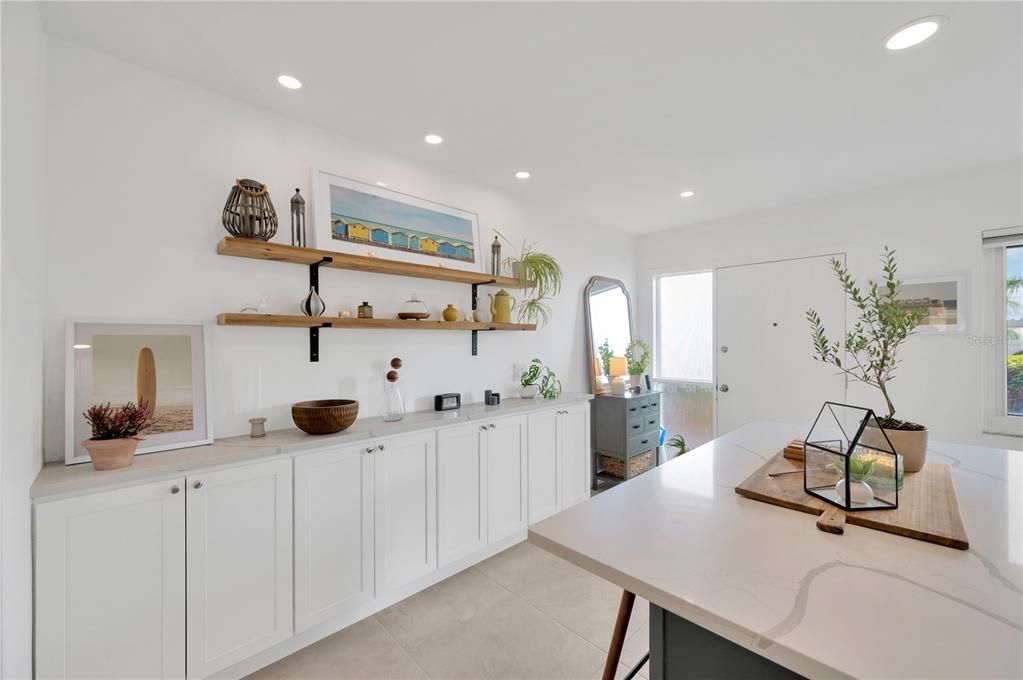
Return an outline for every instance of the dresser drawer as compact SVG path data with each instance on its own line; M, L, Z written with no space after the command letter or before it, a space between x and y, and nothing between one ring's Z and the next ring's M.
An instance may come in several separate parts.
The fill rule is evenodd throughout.
M650 450L656 448L659 436L659 433L651 432L629 437L628 444L628 451L629 455Z

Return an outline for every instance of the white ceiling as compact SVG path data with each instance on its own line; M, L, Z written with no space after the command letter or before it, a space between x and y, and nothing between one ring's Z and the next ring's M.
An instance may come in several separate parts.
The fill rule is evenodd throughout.
M587 220L634 232L646 232L1021 155L1023 108L1023 3L1003 3L558 3L440 4L53 2L41 6L46 31L261 107L335 130L340 134L506 192L568 206ZM887 52L881 42L888 32L914 18L939 13L951 20L932 40L900 52ZM280 72L298 76L306 86L296 93L274 82ZM426 132L443 134L445 143L434 147L422 141ZM534 173L526 182L512 177L521 168ZM698 192L689 200L677 195L688 187Z

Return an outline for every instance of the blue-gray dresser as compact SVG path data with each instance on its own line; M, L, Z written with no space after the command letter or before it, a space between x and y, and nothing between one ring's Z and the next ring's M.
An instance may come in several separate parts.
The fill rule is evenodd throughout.
M592 488L596 488L598 480L615 482L629 479L640 471L656 466L661 424L661 392L656 390L621 395L596 395L591 404L592 411L593 471Z

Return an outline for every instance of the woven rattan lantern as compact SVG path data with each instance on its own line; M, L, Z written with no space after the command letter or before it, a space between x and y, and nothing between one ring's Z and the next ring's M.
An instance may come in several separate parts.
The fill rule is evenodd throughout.
M234 237L258 239L268 241L277 233L278 221L276 213L265 185L250 179L237 179L229 194L223 213L223 226Z

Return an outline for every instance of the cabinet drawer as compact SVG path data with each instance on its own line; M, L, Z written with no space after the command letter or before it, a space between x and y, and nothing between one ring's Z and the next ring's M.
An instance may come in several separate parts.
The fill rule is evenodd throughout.
M631 454L642 452L655 448L657 446L658 438L657 433L651 432L629 437L628 446L628 453Z

